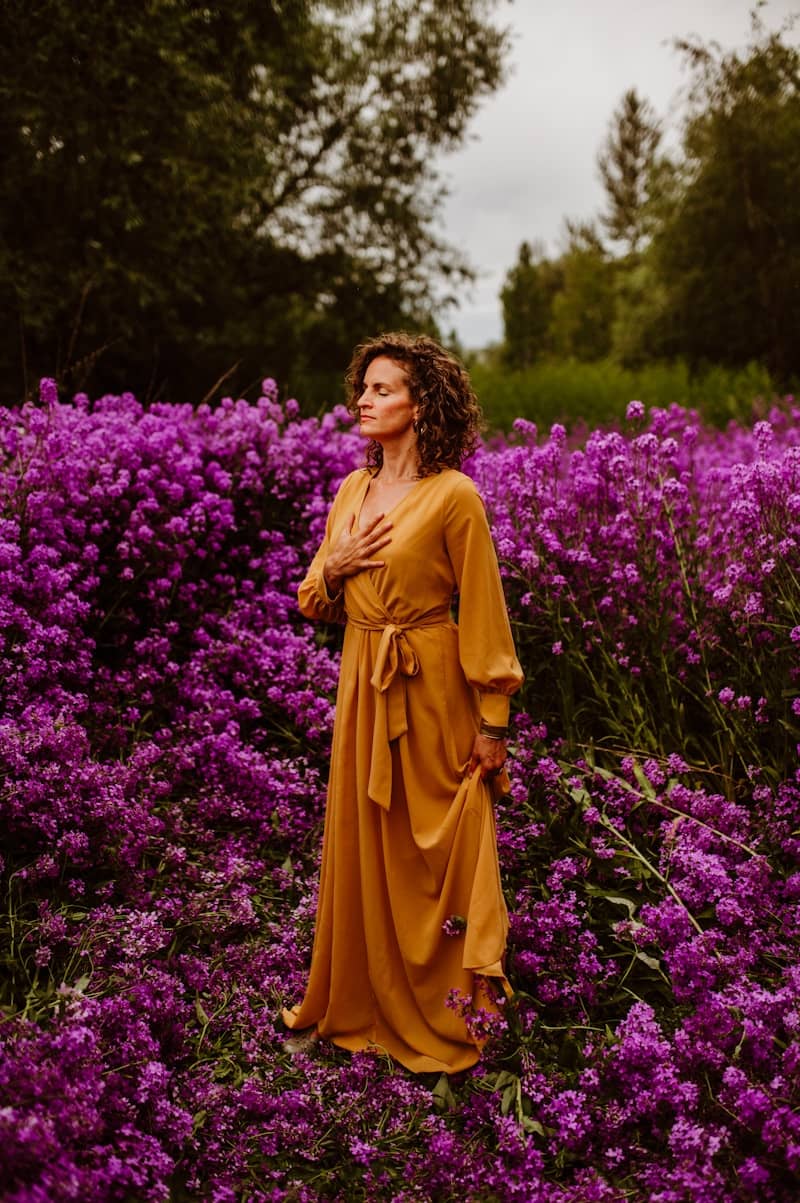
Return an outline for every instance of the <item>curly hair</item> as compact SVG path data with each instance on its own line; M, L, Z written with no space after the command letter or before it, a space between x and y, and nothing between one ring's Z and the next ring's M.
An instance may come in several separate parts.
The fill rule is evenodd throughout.
M354 415L358 414L357 403L363 392L365 374L370 363L378 357L385 356L403 367L412 401L418 406L417 445L421 476L433 475L445 468L460 468L462 462L475 448L483 422L482 413L466 370L460 362L431 337L391 331L367 341L356 348L345 377L348 394L347 408ZM379 469L383 462L383 448L371 439L366 454L368 467Z

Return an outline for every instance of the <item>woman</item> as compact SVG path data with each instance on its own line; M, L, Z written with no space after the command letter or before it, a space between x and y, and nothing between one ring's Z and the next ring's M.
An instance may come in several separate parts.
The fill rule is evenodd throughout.
M328 516L325 537L298 592L301 611L310 618L346 622L333 740L315 939L308 988L302 1004L282 1013L287 1026L311 1032L286 1042L291 1052L322 1036L351 1051L378 1046L412 1071L458 1071L475 1063L480 1051L460 1012L445 1003L452 989L493 1010L495 997L480 984L488 976L506 986L502 964L508 922L500 884L491 790L504 784L509 697L523 678L514 650L495 553L482 503L471 480L457 469L475 443L481 413L465 370L430 337L387 334L358 348L348 371L350 406L368 443L366 468L351 473L341 485ZM458 590L459 626L451 620L450 606Z

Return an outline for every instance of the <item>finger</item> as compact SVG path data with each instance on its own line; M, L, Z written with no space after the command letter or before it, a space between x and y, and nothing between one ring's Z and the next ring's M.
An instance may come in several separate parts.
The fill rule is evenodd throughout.
M377 537L391 529L392 523L387 519L382 522L376 523L371 522L367 526L361 527L356 527L354 533L361 540Z
M369 533L383 521L385 517L385 513L379 513L372 521L368 523L364 529L364 533Z
M503 761L493 756L487 756L482 761L482 773L484 777L493 777L499 774L503 766Z
M385 544L381 542L377 545L359 549L357 553L353 555L352 561L354 568L358 569L368 565L371 560L379 557L381 550Z
M375 545L378 541L382 540L386 541L390 538L391 524L387 523L378 528L373 531L367 532L361 532L359 536L361 542L364 546L371 545Z
M384 538L373 540L363 545L362 550L363 554L370 555L387 545L391 542L391 537L389 536L384 537Z

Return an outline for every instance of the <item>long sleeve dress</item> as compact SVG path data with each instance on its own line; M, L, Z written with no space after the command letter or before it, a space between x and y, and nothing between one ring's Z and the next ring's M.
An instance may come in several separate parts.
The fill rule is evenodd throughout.
M325 537L299 590L300 609L309 618L346 622L336 706L315 935L309 981L303 1002L282 1014L289 1028L316 1026L320 1035L351 1051L377 1046L413 1071L458 1071L476 1063L480 1050L457 1011L444 1005L453 988L491 1010L493 1004L475 976L504 978L502 965L508 922L500 881L490 784L468 766L480 719L500 725L507 723L511 695L521 684L497 563L483 504L470 478L452 468L420 479L386 516L392 520L391 542L378 553L385 565L346 578L342 596L331 600L321 572L329 551L353 514L360 514L371 472L361 468L344 479L329 513ZM453 915L467 920L461 934L444 934L443 925ZM455 589L459 597L457 626L449 613Z

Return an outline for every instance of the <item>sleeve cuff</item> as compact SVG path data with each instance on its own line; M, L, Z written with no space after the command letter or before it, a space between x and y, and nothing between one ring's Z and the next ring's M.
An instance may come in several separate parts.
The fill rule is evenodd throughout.
M480 697L480 717L489 724L495 726L507 726L510 712L510 696L499 693L482 693Z

